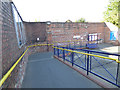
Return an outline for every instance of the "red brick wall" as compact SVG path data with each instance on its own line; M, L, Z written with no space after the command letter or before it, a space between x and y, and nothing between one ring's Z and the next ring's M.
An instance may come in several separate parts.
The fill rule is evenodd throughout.
M105 39L104 34L104 23L73 23L75 22L71 23L66 23L56 22L58 23L52 22L51 25L47 26L47 32L49 32L49 34L47 35L52 36L50 41L62 41L73 40L73 36L77 35L81 35L85 41L87 40L87 36L88 34L97 33L102 33L99 35L99 39L102 39L104 43Z
M46 27L46 23L44 22L33 22L35 23L31 22L24 22L26 33L27 44L34 43L36 42L37 38L40 38L40 42L45 42L47 38Z
M47 41L47 39L49 43L52 43L54 41L61 41L76 40L72 38L74 37L73 36L77 35L81 35L82 36L84 41L87 41L87 35L90 34L96 33L100 33L98 39L102 39L102 42L105 43L110 43L117 44L117 41L110 41L110 30L106 25L105 23L91 23L93 22L82 23L68 22L70 23L60 22L52 22L50 23L52 24L48 25L44 22L45 23L41 22L25 22L24 24L26 28L26 32L27 40L28 43L32 43L36 42L36 38L38 37L40 38L40 42L45 40Z
M25 48L24 46L20 48L19 49L16 35L16 31L15 30L13 17L11 3L9 2L1 2L1 0L0 1L0 3L2 3L1 7L0 16L0 26L2 26L2 29L1 28L2 32L0 32L0 35L2 35L2 49L0 53L2 53L2 75L6 75L5 74L15 62L21 55L24 52ZM11 75L4 84L3 87L13 87L14 89L15 85L20 78L18 78L19 74L20 66L21 63L19 63L12 73L11 74ZM2 21L1 19L2 17Z
M47 43L47 39L49 42L50 43L52 43L52 41L62 41L73 40L73 36L76 35L80 35L84 36L84 40L88 39L86 38L88 37L83 35L85 35L95 33L101 33L99 39L100 39L104 40L102 41L108 43L110 42L109 37L110 39L110 31L108 27L107 26L106 28L104 23L72 23L56 22L52 22L51 25L46 25L46 23L44 22L24 22L24 24L26 32L27 43L28 45L37 43L35 39L40 38L40 40L38 43L42 44ZM17 39L16 36L16 32L15 30L13 17L11 5L9 2L1 2L1 0L0 1L0 39L2 39L0 45L0 58L2 58L2 60L0 60L0 63L2 63L2 67L1 66L0 69L2 68L2 76L3 75L7 72L14 63L21 55L24 51L25 49L25 45L21 48L18 47ZM4 84L3 86L6 87L19 87L22 81L21 77L23 78L26 64L24 63L26 63L28 59L28 55L32 54L33 53L42 52L52 50L50 46L49 49L47 46L43 47L45 46L39 47L39 46L37 47L32 47L24 57L22 61L20 62L11 74L11 75Z
M1 18L2 14L2 2L0 0L0 80L2 77L2 16Z
M3 77L6 73L16 61L23 53L25 51L27 46L25 46L25 45L20 48L19 49L16 35L16 31L15 29L13 16L11 4L10 2L1 2L1 0L0 1L0 33L1 38L0 49L0 56L2 60L1 59L0 64L2 64L2 67L0 67L0 71L2 68L2 75ZM11 76L7 79L3 85L4 88L8 87L9 88L20 87L23 79L26 65L28 58L29 55L33 53L48 51L52 48L50 47L49 49L46 45L46 47L41 46L43 47L34 47L29 49L27 53L26 53L24 57L15 68L11 74ZM35 42L38 37L40 38L40 43L43 44L43 43L47 43L46 40L47 36L46 29L46 24L44 23L29 23L24 22L24 23L26 27L26 33L28 46L32 43L31 42L34 44L36 44ZM38 41L37 45L39 43Z

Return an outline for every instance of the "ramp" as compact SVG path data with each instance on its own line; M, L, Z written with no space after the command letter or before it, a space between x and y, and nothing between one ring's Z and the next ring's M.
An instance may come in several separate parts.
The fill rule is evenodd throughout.
M29 60L27 66L25 76L23 81L22 88L102 88L90 80L80 74L66 65L52 57L53 55L53 53L52 52L48 52L46 53L37 53L30 56L29 55Z

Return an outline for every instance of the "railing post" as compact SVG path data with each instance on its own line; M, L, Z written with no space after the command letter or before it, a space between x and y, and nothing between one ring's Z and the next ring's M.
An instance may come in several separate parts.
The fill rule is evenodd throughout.
M74 52L72 52L71 54L72 58L71 56L72 62L72 67L74 64Z
M81 48L81 42L79 40L79 44L80 46L79 47Z
M85 70L87 67L86 68L87 63L86 56L88 55L85 55ZM85 52L86 54L86 51Z
M118 62L117 71L116 80L116 84L120 86L120 64ZM120 56L119 59L120 61Z
M57 48L57 54L59 58L59 49L58 49ZM58 47L59 48L59 45Z
M74 42L74 49L75 47L75 40Z
M89 55L87 55L87 75L89 75ZM89 53L89 52L90 51L86 52Z
M63 59L65 62L65 50L64 50L63 51ZM63 46L63 50L64 48Z
M97 45L98 43L98 32L97 34Z
M91 66L92 60L92 56L88 56L90 57L90 72L91 70ZM91 52L90 54L92 54Z
M48 40L47 42L47 51L49 51Z
M54 47L54 55L56 55L56 52L55 54L56 50Z
M69 49L70 47L70 42L69 44Z

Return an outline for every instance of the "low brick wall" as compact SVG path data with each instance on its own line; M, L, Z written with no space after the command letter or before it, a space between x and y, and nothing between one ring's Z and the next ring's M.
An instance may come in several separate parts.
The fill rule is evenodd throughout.
M36 53L45 52L49 52L53 51L52 46L53 45L47 46L48 45L44 46L40 46L30 47L29 50L28 55L30 55ZM36 43L28 45L27 46L39 44L47 44L47 42L39 42L37 43Z

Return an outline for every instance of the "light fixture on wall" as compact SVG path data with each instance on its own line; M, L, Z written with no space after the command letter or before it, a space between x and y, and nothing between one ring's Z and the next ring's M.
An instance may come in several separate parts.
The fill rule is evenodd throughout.
M50 25L51 23L51 21L47 21L47 25Z
M89 26L85 26L86 30L88 27Z
M37 38L37 41L41 40L39 39L41 38Z

